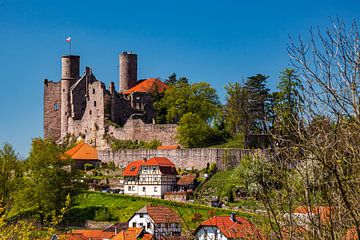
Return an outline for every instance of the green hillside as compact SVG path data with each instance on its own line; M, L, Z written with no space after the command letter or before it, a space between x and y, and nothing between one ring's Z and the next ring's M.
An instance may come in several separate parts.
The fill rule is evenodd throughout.
M173 202L157 199L141 197L95 192L86 192L76 197L72 208L69 213L66 222L74 224L80 224L87 220L108 220L125 222L139 209L144 206L150 204L167 206L171 208L181 216L184 221L184 225L185 229L194 230L199 224L201 222L214 215L223 215L230 214L231 211L222 209L214 208L201 205ZM256 222L261 218L258 216L253 214L242 212L235 212L240 216L245 217Z

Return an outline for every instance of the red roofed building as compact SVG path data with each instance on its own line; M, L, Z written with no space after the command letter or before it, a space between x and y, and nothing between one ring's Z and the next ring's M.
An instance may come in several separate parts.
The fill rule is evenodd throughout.
M87 163L91 164L95 166L99 164L100 162L96 148L95 148L88 144L82 141L69 150L64 153L63 158L65 159L69 158L74 160L76 165L77 170L78 169L83 169L85 164Z
M127 90L125 90L121 93L126 94L130 94L135 92L148 93L152 93L156 91L156 92L160 93L164 91L164 90L168 88L168 86L157 78L150 78L145 80L139 81L139 83L133 87Z
M131 162L123 171L124 181L124 193L130 195L147 196L151 197L162 198L165 192L169 192L174 190L176 186L176 178L177 172L174 164L168 159L164 157L155 157L148 160L139 160Z
M163 206L156 206L148 205L140 209L132 216L128 222L130 227L136 228L137 227L143 228L147 232L153 235L155 239L159 239L162 237L176 236L180 236L182 227L182 222L180 218L174 211L167 207Z
M196 238L194 239L200 240L217 239L221 240L240 239L265 239L265 237L261 234L260 230L255 227L250 221L244 218L235 216L235 214L231 214L230 216L215 216L201 223L201 225L197 228L196 233Z
M163 146L159 146L158 145L157 150L175 150L180 149L180 146L178 145L167 145Z

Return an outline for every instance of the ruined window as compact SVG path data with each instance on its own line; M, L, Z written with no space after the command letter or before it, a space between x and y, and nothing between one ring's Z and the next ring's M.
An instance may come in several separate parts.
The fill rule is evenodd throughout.
M95 94L95 88L93 88L93 94Z
M94 101L94 107L96 107L96 101Z
M55 111L58 111L59 109L58 103L55 103L53 107Z
M89 115L92 115L92 111L90 109L89 111Z
M63 92L65 92L65 89L63 89Z

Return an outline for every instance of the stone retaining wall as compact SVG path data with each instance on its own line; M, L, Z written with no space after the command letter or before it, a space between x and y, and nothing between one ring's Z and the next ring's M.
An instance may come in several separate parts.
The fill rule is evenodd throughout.
M130 149L114 151L108 150L102 150L98 151L99 159L104 162L108 162L113 161L118 167L124 167L134 160L147 159L157 156L158 157L167 157L175 164L177 168L188 169L194 168L195 169L201 169L206 168L207 164L216 163L219 169L221 170L233 167L239 164L240 160L245 156L250 155L265 155L266 151L259 149L251 150L253 149L227 149L205 148L194 148L190 149L165 150L141 149Z

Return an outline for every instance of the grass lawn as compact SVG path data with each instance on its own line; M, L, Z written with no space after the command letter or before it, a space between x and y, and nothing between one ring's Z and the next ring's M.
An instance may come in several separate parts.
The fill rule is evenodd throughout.
M82 222L86 220L94 220L95 218L96 212L107 209L114 221L120 221L125 222L139 209L148 204L169 206L171 208L181 216L184 221L184 229L195 230L196 228L201 222L214 215L228 215L232 211L222 209L209 207L201 205L194 204L180 203L157 199L113 194L88 191L78 196L74 199L74 203L69 215L68 220L72 222ZM257 215L243 212L236 212L237 215L248 218L250 221L259 222L262 218Z

